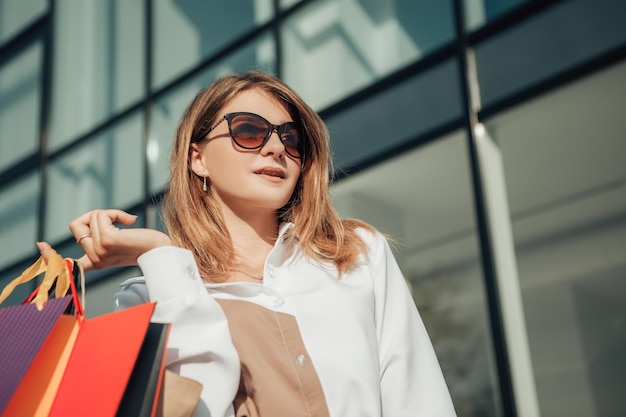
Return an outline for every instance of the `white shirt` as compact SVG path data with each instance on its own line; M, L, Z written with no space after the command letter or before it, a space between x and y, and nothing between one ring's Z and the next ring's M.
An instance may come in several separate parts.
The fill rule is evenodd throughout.
M172 323L168 349L167 367L204 384L197 416L233 416L232 402L238 388L240 373L238 354L232 343L226 317L216 299L237 299L252 302L271 310L294 316L321 383L330 415L340 417L410 416L429 417L452 417L456 415L434 350L401 272L384 237L359 229L359 234L367 244L368 256L362 256L359 265L339 278L335 266L305 258L295 244L288 244L283 237L294 225L286 224L281 227L276 243L266 259L263 283L245 283L204 284L200 277L191 251L171 246L158 248L141 255L137 261L145 278L134 278L123 283L123 290L116 295L116 308L123 308L149 301L157 302L152 321Z

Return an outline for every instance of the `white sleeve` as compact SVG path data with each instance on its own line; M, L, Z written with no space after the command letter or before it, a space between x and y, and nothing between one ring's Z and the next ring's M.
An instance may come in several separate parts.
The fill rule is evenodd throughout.
M144 275L146 286L129 280L123 290L116 295L115 303L117 308L124 308L148 301L156 302L152 322L172 323L168 344L166 367L183 376L193 379L201 383L203 387L196 416L209 417L234 416L232 402L237 392L240 376L240 362L231 338L227 321L223 311L219 305L210 295L202 282L192 253L187 250L171 246L151 250L138 258L138 263Z
M452 417L456 415L451 398L432 344L412 298L405 280L386 240L381 234L369 236L371 250L370 259L373 265L375 288L376 322L379 348L381 396L383 416L393 416Z

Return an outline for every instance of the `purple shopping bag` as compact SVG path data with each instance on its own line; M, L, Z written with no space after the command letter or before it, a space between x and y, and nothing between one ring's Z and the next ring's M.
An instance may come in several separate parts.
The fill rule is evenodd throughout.
M35 304L25 304L0 309L0 365L1 374L0 381L0 413L1 415L46 340L59 319L67 309L73 298L69 295L61 298L49 299L43 309L40 312Z

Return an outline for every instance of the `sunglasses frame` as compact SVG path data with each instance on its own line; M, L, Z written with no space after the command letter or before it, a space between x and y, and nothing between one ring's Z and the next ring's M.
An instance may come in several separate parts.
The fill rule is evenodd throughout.
M287 122L281 125L275 125L263 117L255 113L247 112L232 112L226 114L222 117L214 125L207 129L207 121L204 122L196 136L192 140L193 143L201 142L204 138L207 135L220 125L225 119L228 124L229 134L234 143L242 149L253 150L262 148L269 140L275 130L279 138L279 139L285 148L285 152L292 157L301 160L301 164L304 165L305 155L305 142L302 137L301 133L295 122ZM232 119L237 116L242 116L240 115L252 116L258 118L271 128L260 144L254 147L247 147L242 145L236 140L231 128ZM298 138L302 143L301 156L292 155L288 150L284 140L280 135L280 129L289 124L296 126L296 130L298 133Z

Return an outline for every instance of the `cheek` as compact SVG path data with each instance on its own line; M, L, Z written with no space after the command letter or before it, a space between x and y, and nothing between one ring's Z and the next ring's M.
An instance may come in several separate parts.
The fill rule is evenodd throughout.
M302 173L298 168L295 172L293 177L294 181L293 182L291 185L291 195L293 195L293 194L302 180Z
M208 143L205 148L202 158L208 174L209 179L218 176L227 171L229 172L235 169L236 161L224 146L217 139Z

